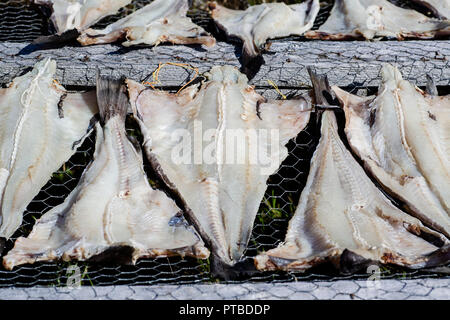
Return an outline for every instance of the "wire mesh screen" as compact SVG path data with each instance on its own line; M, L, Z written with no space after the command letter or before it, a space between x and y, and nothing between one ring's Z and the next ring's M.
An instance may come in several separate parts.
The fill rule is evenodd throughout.
M0 267L0 286L33 286L38 285L63 286L67 284L69 266L78 266L81 271L83 285L147 284L164 283L176 283L215 282L222 281L211 276L209 260L199 260L192 258L171 257L155 259L139 259L136 265L122 265L112 262L103 263L93 262L41 262L30 265L17 266L12 272ZM261 203L247 251L244 258L250 262L258 252L276 247L284 239L289 220L295 211L300 194L305 184L309 169L310 160L317 144L319 135L319 124L314 113L309 124L296 138L288 143L289 155L276 173L269 178L267 191ZM28 236L36 219L55 206L59 205L76 185L84 169L92 159L95 141L94 132L86 140L73 157L55 173L28 207L24 215L24 221L21 227L7 243L4 253L11 249L18 236ZM257 272L229 282L260 281L278 282L295 280L297 281L319 279L325 280L367 278L367 274L363 273L346 276L341 275L329 265L324 265L303 273L267 272ZM388 278L442 277L443 275L421 271L413 271L396 267L383 267L382 276ZM145 162L145 168L150 178L154 176L149 165ZM128 130L134 130L133 122L128 122ZM338 119L342 126L344 121L343 116L338 114ZM152 185L161 187L158 181L152 181ZM264 95L268 90L259 90Z
M9 41L16 42L31 41L40 36L54 34L54 27L49 19L51 12L50 8L36 5L33 0L0 0L0 41ZM206 7L207 0L193 0L188 16L192 18L193 22L201 26L219 39L223 38L207 12ZM123 8L115 15L106 17L93 26L93 28L103 28L150 3L153 0L133 0L130 4ZM333 0L321 0L321 8L313 26L313 30L318 29L327 19L331 11ZM228 7L236 9L244 9L248 7L249 3L254 4L265 2L277 2L275 1L266 1L258 0L254 1L242 0L216 0ZM411 3L411 1L405 0L388 0L391 2L403 8L413 8L420 11L425 14L431 16L431 12ZM302 2L302 0L284 0L285 4ZM290 37L294 39L304 40L304 37Z
M0 286L63 286L67 283L69 266L76 265L81 269L82 285L95 285L177 283L211 282L224 281L212 277L209 260L199 260L191 258L172 257L155 259L139 259L136 265L122 265L112 262L43 262L16 267L13 271L7 271L0 266ZM320 130L317 116L313 114L309 124L298 136L288 144L289 155L276 173L268 179L268 188L258 211L249 245L244 258L249 264L258 252L274 248L284 239L289 221L295 211L300 194L306 182L311 158L317 144ZM83 171L92 158L94 152L95 134L92 134L65 165L59 169L27 208L22 226L5 245L4 255L12 248L17 237L28 235L37 219L50 209L62 203L67 195L75 188ZM0 41L30 41L39 36L53 33L53 27L48 19L50 12L35 5L31 1L9 0L1 0L0 5ZM250 273L236 280L227 282L260 281L278 282L283 281L321 279L325 280L367 278L369 274L363 273L343 276L330 266L323 265L303 273L269 272L258 272ZM391 278L445 277L446 275L437 272L417 271L388 266L382 268L382 277ZM217 30L206 12L201 7L202 2L194 2L194 8L189 14L195 22L217 36ZM116 15L104 19L95 26L102 27L145 5L151 1L135 0ZM332 5L324 2L314 28L323 23L328 16ZM246 1L239 0L233 3L235 7L244 8L248 5ZM259 88L258 91L264 95L273 93L270 88ZM145 168L150 178L153 176L149 165L145 163ZM337 115L341 128L344 122L343 114ZM295 94L297 89L285 89L287 94ZM133 121L127 123L129 130L133 130ZM355 93L359 88L348 88ZM374 92L376 88L368 88Z

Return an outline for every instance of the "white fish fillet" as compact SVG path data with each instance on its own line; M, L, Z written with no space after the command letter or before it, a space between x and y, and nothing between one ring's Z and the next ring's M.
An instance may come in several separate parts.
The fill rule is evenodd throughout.
M70 30L74 29L81 31L93 25L101 19L107 16L117 13L119 9L129 4L133 0L35 0L34 2L37 4L47 5L52 7L53 12L51 18L58 35Z
M83 45L97 44L114 42L118 40L126 39L121 45L130 46L140 44L157 45L160 43L169 42L175 44L202 44L208 47L215 46L215 39L202 28L191 21L186 15L189 8L188 0L156 0L115 23L108 25L104 30L87 29L79 36L78 41Z
M15 79L7 89L0 89L0 209L1 216L0 237L10 238L21 224L23 214L27 206L51 177L52 173L59 169L76 151L76 145L82 142L87 132L90 121L97 111L95 92L81 93L69 93L53 79L56 68L55 61L47 59L37 63L32 71Z
M414 10L400 8L385 0L336 0L331 12L330 16L324 24L316 31L309 31L304 35L309 38L329 40L336 40L350 38L360 38L371 39L383 37L391 37L399 39L408 38L433 38L437 36L444 36L450 34L450 22L436 19L432 19Z
M267 178L276 171L287 154L286 143L300 132L308 122L310 113L309 105L304 99L277 101L267 101L249 86L247 78L231 65L212 68L200 90L197 85L186 88L177 95L161 91L151 90L136 82L127 80L131 104L135 114L142 120L140 126L145 138L145 148L150 161L160 170L171 187L176 190L188 206L190 219L196 226L203 238L207 241L216 257L225 264L231 266L238 262L246 249L256 215L265 191ZM179 148L181 137L173 135L177 133L184 134L189 147L186 160L175 158L180 152ZM236 144L230 141L237 132ZM274 139L270 141L270 134L279 134ZM260 151L259 161L252 158ZM258 132L262 137L255 136Z
M249 7L247 10L232 10L219 5L215 2L210 3L211 14L217 25L222 29L230 36L239 37L243 42L244 53L251 57L257 56L265 44L268 39L278 38L293 35L301 35L306 31L312 28L315 19L319 11L320 7L318 0L309 0L299 4L287 5L283 3L266 3Z
M173 201L164 192L152 189L143 170L142 155L127 138L125 128L125 117L128 103L124 92L121 98L117 98L121 83L109 86L108 80L101 80L97 87L103 128L97 123L97 136L94 160L85 171L78 185L62 204L45 213L36 223L30 235L26 238L18 238L14 247L3 259L4 268L11 269L17 265L61 258L66 261L73 259L84 260L99 254L112 247L128 246L133 248L132 262L141 257L155 257L179 254L207 258L209 253L192 227L184 223L182 219L175 217L180 210Z
M423 226L420 221L399 210L389 201L367 176L340 139L335 117L333 111L325 111L322 117L321 137L311 162L311 168L306 185L302 192L296 212L289 224L285 242L278 247L261 254L255 258L256 267L261 270L272 270L276 269L301 271L328 260L338 263L345 249L365 259L415 268L425 267L434 252L439 252L437 247L418 236L422 233L431 234L447 244L445 237Z
M424 6L431 10L433 14L443 19L450 19L450 0L412 0L412 1Z
M352 149L363 161L375 178L391 192L407 204L412 213L426 224L450 237L450 96L439 97L429 96L403 78L397 68L386 64L382 69L382 83L376 96L362 98L350 94L336 87L332 87L343 106L346 116L346 126L345 131Z

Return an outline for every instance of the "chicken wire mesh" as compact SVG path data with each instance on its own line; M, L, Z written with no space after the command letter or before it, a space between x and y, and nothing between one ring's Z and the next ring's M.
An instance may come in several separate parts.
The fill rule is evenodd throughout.
M171 257L155 259L140 259L135 266L118 264L113 262L42 262L17 267L11 272L0 267L0 286L63 286L67 284L70 267L75 265L80 268L82 285L98 285L175 283L179 284L188 283L225 281L212 277L209 260L199 260L192 258ZM250 264L253 258L258 252L276 247L284 239L289 220L295 211L300 194L306 182L311 158L318 141L320 129L316 114L313 114L310 123L298 136L288 144L289 155L276 174L269 177L267 190L259 210L244 260ZM91 160L94 152L95 134L91 134L85 141L72 158L59 170L53 174L51 179L27 208L22 226L5 245L4 255L11 249L17 237L28 235L37 219L44 213L61 203L76 185L84 169ZM31 1L3 0L0 4L0 41L30 41L40 36L53 33L52 26L48 19L49 12L32 4ZM237 280L225 282L264 281L274 282L311 280L367 279L368 274L363 272L346 276L340 274L332 267L324 265L303 273L269 272L256 272L243 275ZM381 269L381 277L389 278L448 277L444 274L435 271L411 270L388 266ZM220 39L220 35L206 12L201 9L193 9L189 14L195 22L203 27ZM151 1L135 0L116 15L102 20L97 26L102 27L145 5ZM314 28L316 28L326 20L331 9L331 3L324 3ZM147 162L145 167L153 186L162 187L155 179ZM273 88L258 88L259 93L273 95ZM244 9L247 5L247 1L237 0L233 5ZM295 89L284 89L287 95L293 95L299 92ZM342 129L344 121L342 113L337 116ZM128 129L133 131L133 122L128 122ZM352 92L357 92L359 87L348 88ZM377 88L368 88L369 92L374 92ZM406 1L396 1L405 6ZM447 94L448 90L439 88Z
M107 285L130 284L138 285L162 283L175 283L220 282L233 283L249 281L266 281L275 282L317 280L327 280L368 278L368 274L362 273L344 276L328 265L320 266L304 273L266 272L256 272L245 275L234 281L225 281L212 277L209 260L200 260L192 258L171 257L155 259L139 259L136 265L121 265L116 262L41 262L30 265L17 266L12 272L0 267L0 286L65 286L71 273L69 267L76 266L80 268L82 285ZM309 124L296 138L288 143L289 155L283 163L277 173L271 176L268 181L268 187L256 218L251 238L244 258L249 264L258 252L276 247L284 239L289 219L295 211L300 194L306 182L311 158L318 141L320 124L317 120L317 115L313 114ZM84 169L92 159L95 142L95 132L87 138L74 155L66 164L53 174L51 179L26 209L22 226L5 245L4 254L11 249L17 237L28 235L37 219L44 213L63 202L64 198L74 189ZM391 267L382 267L380 275L384 278L400 278L443 277L439 273ZM153 180L155 176L146 161L145 168L153 187L164 188L158 181ZM127 124L128 130L134 130L134 123L130 120ZM344 119L342 114L337 115L342 128ZM257 90L265 96L269 89ZM297 94L294 89L290 94ZM354 87L353 92L358 91Z
M40 36L48 35L54 33L54 28L49 18L51 12L48 7L35 5L33 0L0 0L0 41L9 41L16 42L31 41ZM206 10L206 4L207 0L190 0L192 4L188 16L192 18L193 22L201 26L220 40L224 38L223 34L219 31ZM153 0L133 0L130 4L123 8L115 15L106 17L97 23L93 28L103 28L112 23L141 8ZM312 29L314 30L324 23L328 17L332 7L333 0L321 0L321 8ZM251 5L264 2L275 2L277 1L247 0L216 0L228 7L238 9L244 9ZM419 6L413 4L407 0L388 0L397 5L406 8L413 8L423 13L431 16L431 12L428 11ZM284 0L285 3L295 3L302 2L302 0ZM304 37L290 37L294 39L304 40Z

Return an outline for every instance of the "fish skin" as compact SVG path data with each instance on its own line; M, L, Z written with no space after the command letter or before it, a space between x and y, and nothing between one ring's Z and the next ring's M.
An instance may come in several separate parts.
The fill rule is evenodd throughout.
M433 14L438 17L442 19L450 19L450 0L411 0L414 2L427 8L432 11Z
M343 106L346 117L345 131L351 148L363 161L365 166L387 190L406 203L411 213L431 228L435 229L450 237L449 201L450 197L450 159L450 96L436 97L428 95L402 78L400 72L390 64L382 67L382 83L378 91L378 95L364 98L350 94L335 86L332 89Z
M127 98L123 90L118 99L110 96L114 94L114 90L107 91L102 81L109 85L109 80L99 79L97 86L97 95L100 102L100 113L103 125L96 124L97 135L94 158L84 172L77 187L73 190L63 203L44 214L36 223L28 238L21 237L16 241L14 247L3 259L3 266L9 270L20 264L59 259L66 261L75 259L82 261L98 255L112 248L124 246L133 248L131 260L134 264L140 257L163 257L175 255L187 255L199 258L208 258L209 252L191 226L181 223L175 224L171 222L180 210L176 205L164 192L152 189L143 169L142 154L127 138L125 127L125 118L128 105Z
M299 4L287 5L283 3L267 3L251 6L246 10L237 10L229 9L220 5L215 2L210 2L209 7L211 11L211 15L217 25L222 29L230 36L234 36L240 38L244 44L243 48L244 54L250 57L256 57L260 52L268 39L278 38L293 35L301 35L306 31L312 28L315 19L319 11L320 7L318 0L309 0Z
M87 134L89 123L97 111L97 104L94 92L79 93L69 93L53 79L57 64L50 58L37 63L32 71L20 77L14 79L8 88L0 90L0 210L1 216L0 237L10 238L21 224L23 214L27 206L51 177L52 173L59 169L76 152L76 142L82 143Z
M193 85L176 94L151 89L131 80L127 80L128 89L132 109L139 122L144 138L144 147L150 161L164 177L166 182L183 200L187 208L187 216L211 248L214 255L225 265L232 266L241 259L248 242L256 215L265 191L267 177L276 171L287 154L286 143L303 129L309 120L310 106L304 99L276 101L267 101L249 86L247 78L232 66L212 67L203 86ZM226 144L223 139L230 128L241 129L278 129L280 134L278 152L274 152L266 171L262 173L260 163L250 164L248 154L242 164L236 163L226 164L223 160L226 155ZM194 121L202 121L203 134L210 128L214 134L213 148L216 152L211 163L202 162L178 164L171 158L172 152L179 142L170 135L177 130L187 130L192 138L195 134L193 126ZM263 140L259 138L258 145L267 156L268 150ZM200 152L208 149L199 147ZM246 151L250 148L246 141ZM193 150L197 148L194 141Z
M430 18L416 11L398 7L386 0L336 0L328 19L318 30L305 32L305 36L312 39L331 40L342 40L356 38L361 38L369 40L377 38L388 37L392 37L401 40L405 38L412 38L429 39L437 37L444 37L450 35L450 22Z
M119 9L131 3L132 0L35 0L34 3L41 5L46 5L52 7L53 12L51 16L51 19L58 35L60 35L69 30L75 29L81 31L93 25L106 16L116 14Z
M441 253L441 249L419 237L420 233L430 234L439 239L445 247L449 242L440 234L426 227L418 220L396 208L370 180L340 139L335 116L332 111L325 111L322 117L321 138L311 161L311 167L307 182L302 192L296 212L290 221L285 241L278 247L258 255L254 260L257 270L271 270L302 271L327 261L337 263L345 252L350 252L355 256L381 263L395 264L412 268L420 268L426 266L428 261ZM448 254L437 262L442 263L449 260Z
M111 43L125 38L125 41L121 44L126 47L140 44L155 45L162 43L169 42L173 44L201 44L212 48L215 44L215 39L201 27L193 23L186 15L189 8L188 0L156 0L151 3L101 30L91 29L87 29L78 37L78 41L84 46L94 44Z

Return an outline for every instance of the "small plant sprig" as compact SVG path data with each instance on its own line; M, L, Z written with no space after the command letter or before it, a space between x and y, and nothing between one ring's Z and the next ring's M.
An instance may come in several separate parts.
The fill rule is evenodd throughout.
M53 173L52 177L57 179L61 182L63 182L67 179L71 179L74 175L74 171L70 168L68 168L67 169L66 164L63 164L62 168L54 173Z

